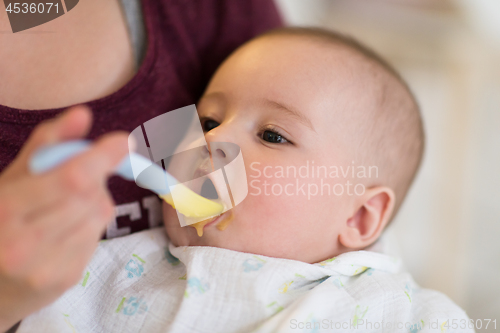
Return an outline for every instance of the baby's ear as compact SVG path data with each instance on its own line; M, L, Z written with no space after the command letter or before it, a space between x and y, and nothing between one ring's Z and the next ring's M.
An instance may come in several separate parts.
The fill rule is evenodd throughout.
M393 212L395 201L395 195L393 190L387 187L375 187L366 190L364 194L357 201L359 209L355 211L353 216L348 219L343 227L343 229L339 235L339 242L345 247L354 250L361 249L373 243L379 236L388 222Z

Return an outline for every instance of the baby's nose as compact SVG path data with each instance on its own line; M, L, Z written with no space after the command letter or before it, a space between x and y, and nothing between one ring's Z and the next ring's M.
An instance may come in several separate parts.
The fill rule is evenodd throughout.
M216 170L226 165L235 159L239 152L239 146L233 143L229 142L207 142L209 146L209 149L211 153L211 157L213 161L214 167Z
M231 158L228 158L228 154L231 154L231 149L230 147L231 143L223 142L211 142L207 141L207 145L201 148L201 156L204 160L210 158L214 164L214 169L218 169L231 161ZM234 155L233 160L235 156Z
M217 148L214 153L217 159L218 158L226 158L226 154L221 148Z

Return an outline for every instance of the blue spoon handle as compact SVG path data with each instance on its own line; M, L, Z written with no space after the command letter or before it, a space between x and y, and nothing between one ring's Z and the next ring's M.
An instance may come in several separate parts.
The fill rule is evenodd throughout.
M176 179L156 164L147 159L141 155L134 153L129 153L122 161L115 170L116 174L128 180L135 181L140 186L151 190L160 195L171 193L168 184L175 184L179 182ZM72 158L84 152L90 148L91 142L86 140L76 140L48 146L39 149L34 155L30 161L29 168L32 173L37 174L48 171ZM135 179L132 164L138 170L143 170L148 169L146 173Z

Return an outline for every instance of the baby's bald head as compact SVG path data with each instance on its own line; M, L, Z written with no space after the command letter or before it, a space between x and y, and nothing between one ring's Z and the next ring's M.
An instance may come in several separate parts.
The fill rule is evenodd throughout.
M366 166L378 166L378 178L370 180L369 186L383 185L391 187L394 191L396 196L394 216L400 206L414 178L421 163L424 149L424 130L419 108L415 98L406 83L396 71L384 60L374 52L351 38L326 30L314 28L283 28L268 32L258 38L298 38L321 44L328 49L338 53L344 53L345 64L355 81L360 85L359 96L352 96L354 104L360 102L358 107L346 108L347 112L341 115L337 110L331 110L344 121L343 129L346 142L350 142L354 159ZM371 105L369 108L363 107L363 99Z

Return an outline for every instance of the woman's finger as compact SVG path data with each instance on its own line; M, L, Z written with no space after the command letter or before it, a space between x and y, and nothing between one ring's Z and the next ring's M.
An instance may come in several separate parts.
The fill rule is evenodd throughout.
M88 198L85 202L77 198L73 198L57 203L44 211L38 211L40 215L34 215L28 222L30 228L34 228L40 234L44 233L47 242L57 241L66 237L81 223L85 223L85 218L99 218L103 226L114 217L114 203L105 189L98 189L93 196Z

